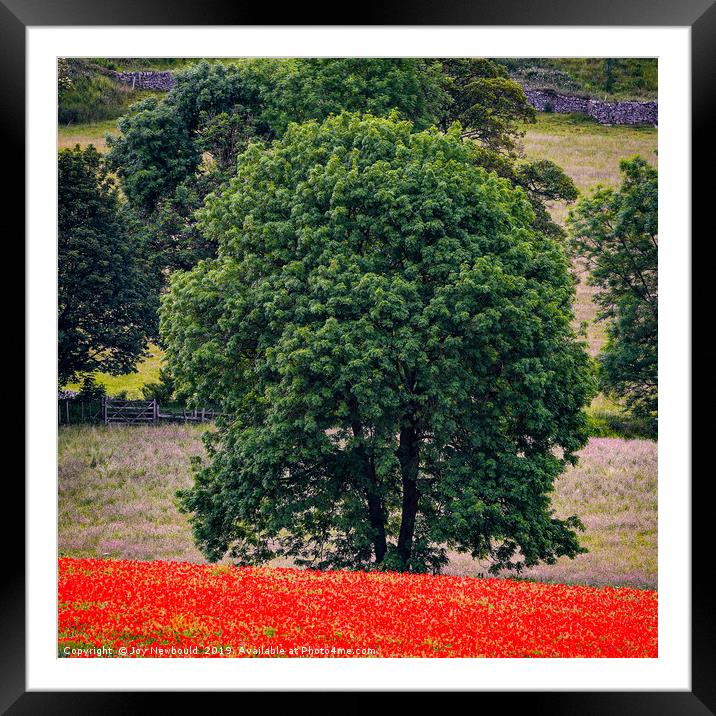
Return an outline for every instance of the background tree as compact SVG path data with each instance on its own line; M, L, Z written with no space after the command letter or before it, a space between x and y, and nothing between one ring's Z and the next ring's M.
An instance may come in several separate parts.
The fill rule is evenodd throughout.
M384 114L395 108L422 127L434 123L448 98L443 88L444 78L437 61L417 59L251 59L230 64L199 62L176 74L176 87L161 101L152 98L136 105L132 113L119 120L120 138L108 138L110 149L108 160L118 176L151 249L154 272L166 276L173 270L190 268L199 261L213 255L217 247L197 230L194 215L209 193L219 191L235 168L236 158L250 141L268 141L282 134L290 122L323 117L347 108Z
M137 358L143 354L147 335L156 332L157 314L156 293L148 288L143 263L143 247L129 230L129 221L120 204L115 187L97 151L91 146L84 150L78 147L59 151L58 164L59 237L58 258L58 368L60 385L96 369L115 374L132 371Z
M484 58L455 58L443 60L443 68L448 80L449 93L452 100L442 119L443 129L447 129L453 121L459 121L463 126L464 135L479 140L482 145L491 150L510 154L517 148L517 141L523 134L520 125L526 122L535 122L536 111L528 102L525 94L520 85L511 78L506 68L492 60Z
M552 219L548 209L548 202L565 202L570 203L576 200L578 196L578 191L572 179L556 164L550 160L536 160L538 161L514 163L507 171L500 174L511 180L514 186L519 187L527 194L535 214L535 229L548 234L558 239L564 239L566 235L564 229Z
M529 198L535 213L535 229L561 239L565 236L563 229L551 219L546 203L550 201L574 201L579 193L572 181L555 163L548 160L529 162L524 160L520 141L524 134L524 124L535 122L536 114L520 85L512 79L504 66L493 60L482 58L458 58L441 61L451 100L445 108L440 124L444 131L456 120L463 126L463 137L478 143L477 162L483 167L510 181L514 186L522 188Z
M599 319L609 319L607 326L607 343L599 357L601 385L605 391L623 399L631 412L649 422L652 432L656 432L658 400L658 172L639 156L620 163L623 180L620 189L599 188L590 196L580 200L568 219L569 232L574 253L586 260L592 284L601 288L595 298L601 309Z
M323 118L346 109L383 114L395 109L423 128L436 122L447 97L443 89L444 79L437 62L419 59L346 59L294 59L286 60L256 59L228 64L201 61L176 74L176 85L160 103L151 98L138 106L137 111L119 121L121 136L110 139L109 161L121 178L123 188L132 203L145 211L152 211L161 198L172 193L175 188L199 168L202 151L222 150L213 156L222 168L228 168L250 136L270 140L282 135L289 123ZM228 143L229 136L235 139L234 145Z
M219 244L218 258L202 262L191 272L175 274L162 308L162 332L176 387L199 403L217 403L229 415L207 439L210 462L196 472L194 487L182 493L183 508L191 513L196 541L209 560L220 559L227 551L243 562L259 562L281 554L318 567L369 567L438 571L446 562L446 546L494 560L494 570L580 553L576 533L578 518L556 519L548 501L553 482L586 440L586 420L581 409L593 391L589 359L570 327L573 286L564 252L554 240L533 230L534 214L523 193L478 166L476 144L462 141L458 124L446 136L435 129L416 133L409 122L345 113L324 122L291 126L281 140L269 146L251 145L239 160L237 173L223 193L210 197L200 215L202 230Z

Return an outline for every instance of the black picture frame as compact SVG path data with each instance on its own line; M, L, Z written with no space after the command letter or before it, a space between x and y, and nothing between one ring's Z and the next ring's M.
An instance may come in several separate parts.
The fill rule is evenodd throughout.
M283 25L352 25L613 26L679 26L691 28L692 56L692 145L700 150L692 156L692 226L705 222L712 203L711 181L696 181L713 175L712 154L716 67L716 0L628 0L596 3L591 0L491 0L393 1L361 5L359 17L316 16L304 5L282 8L212 0L127 0L121 3L100 3L95 0L0 0L0 110L6 162L15 174L4 193L6 206L21 206L25 184L18 179L25 166L25 29L29 26L225 25L244 26L270 25L279 13ZM707 469L692 480L692 691L625 692L481 693L479 707L484 708L493 696L513 707L559 714L716 714L716 619L710 587L712 570L710 476ZM25 562L23 553L9 545L3 558L0 624L0 710L11 714L64 713L130 713L166 705L166 694L89 692L27 692L25 677ZM10 495L7 479L5 534L24 534L24 489L17 483L17 496ZM700 283L692 272L693 327L709 311L708 279ZM708 423L692 416L692 445L708 444ZM693 372L698 371L700 361L713 366L714 348L693 351ZM714 241L712 227L699 249L700 259L691 266L706 265L701 251ZM184 708L196 697L205 702L206 694L181 694ZM712 385L705 380L706 401L715 394Z

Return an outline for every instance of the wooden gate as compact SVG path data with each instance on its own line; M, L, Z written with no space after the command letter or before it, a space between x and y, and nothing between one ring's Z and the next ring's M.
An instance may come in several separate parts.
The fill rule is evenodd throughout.
M154 423L158 421L158 405L156 400L147 401L141 400L121 400L110 398L105 398L103 402L103 414L105 424L123 424Z

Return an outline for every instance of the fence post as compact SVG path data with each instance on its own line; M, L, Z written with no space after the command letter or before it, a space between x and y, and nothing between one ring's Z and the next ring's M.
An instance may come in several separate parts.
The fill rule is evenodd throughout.
M70 423L69 412L69 400L67 400L65 401L66 411L66 421L68 425Z
M153 399L153 422L156 423L158 422L158 418L159 410L157 399Z
M102 402L102 416L104 424L107 424L107 402L106 396L103 396L101 400Z

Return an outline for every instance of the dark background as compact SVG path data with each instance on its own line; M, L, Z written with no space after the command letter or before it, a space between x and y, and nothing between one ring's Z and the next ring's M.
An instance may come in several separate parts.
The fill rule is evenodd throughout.
M302 3L290 5L254 4L216 0L128 0L111 4L87 0L0 0L0 126L4 133L3 151L8 185L2 195L6 213L3 224L6 249L18 244L23 232L21 211L19 228L10 229L11 209L22 206L25 126L25 26L122 25L267 25L279 20L281 25L577 25L690 26L692 30L692 145L699 150L693 155L692 204L692 272L692 337L698 346L692 346L692 380L702 375L691 418L693 448L711 445L714 422L707 411L713 411L715 392L711 375L716 357L710 326L713 301L708 250L713 251L712 193L713 139L716 67L716 7L713 0L505 0L440 0L396 0L340 6L352 14L327 13ZM716 712L716 601L713 594L712 467L704 461L693 469L692 506L692 692L618 693L482 693L473 697L469 710L504 712L505 708L535 713L595 715L600 714L707 714ZM17 546L24 532L24 486L7 460L2 493L5 508L3 524L7 546L3 554L0 584L0 709L12 714L167 712L171 707L166 693L25 693L25 619L25 593L24 554ZM179 694L183 708L207 708L207 693ZM278 709L273 695L248 708ZM246 709L246 697L233 695L230 710ZM7 318L16 313L15 299L7 304ZM340 705L359 705L337 693ZM668 476L688 482L690 475ZM54 490L54 480L48 475L48 487Z

